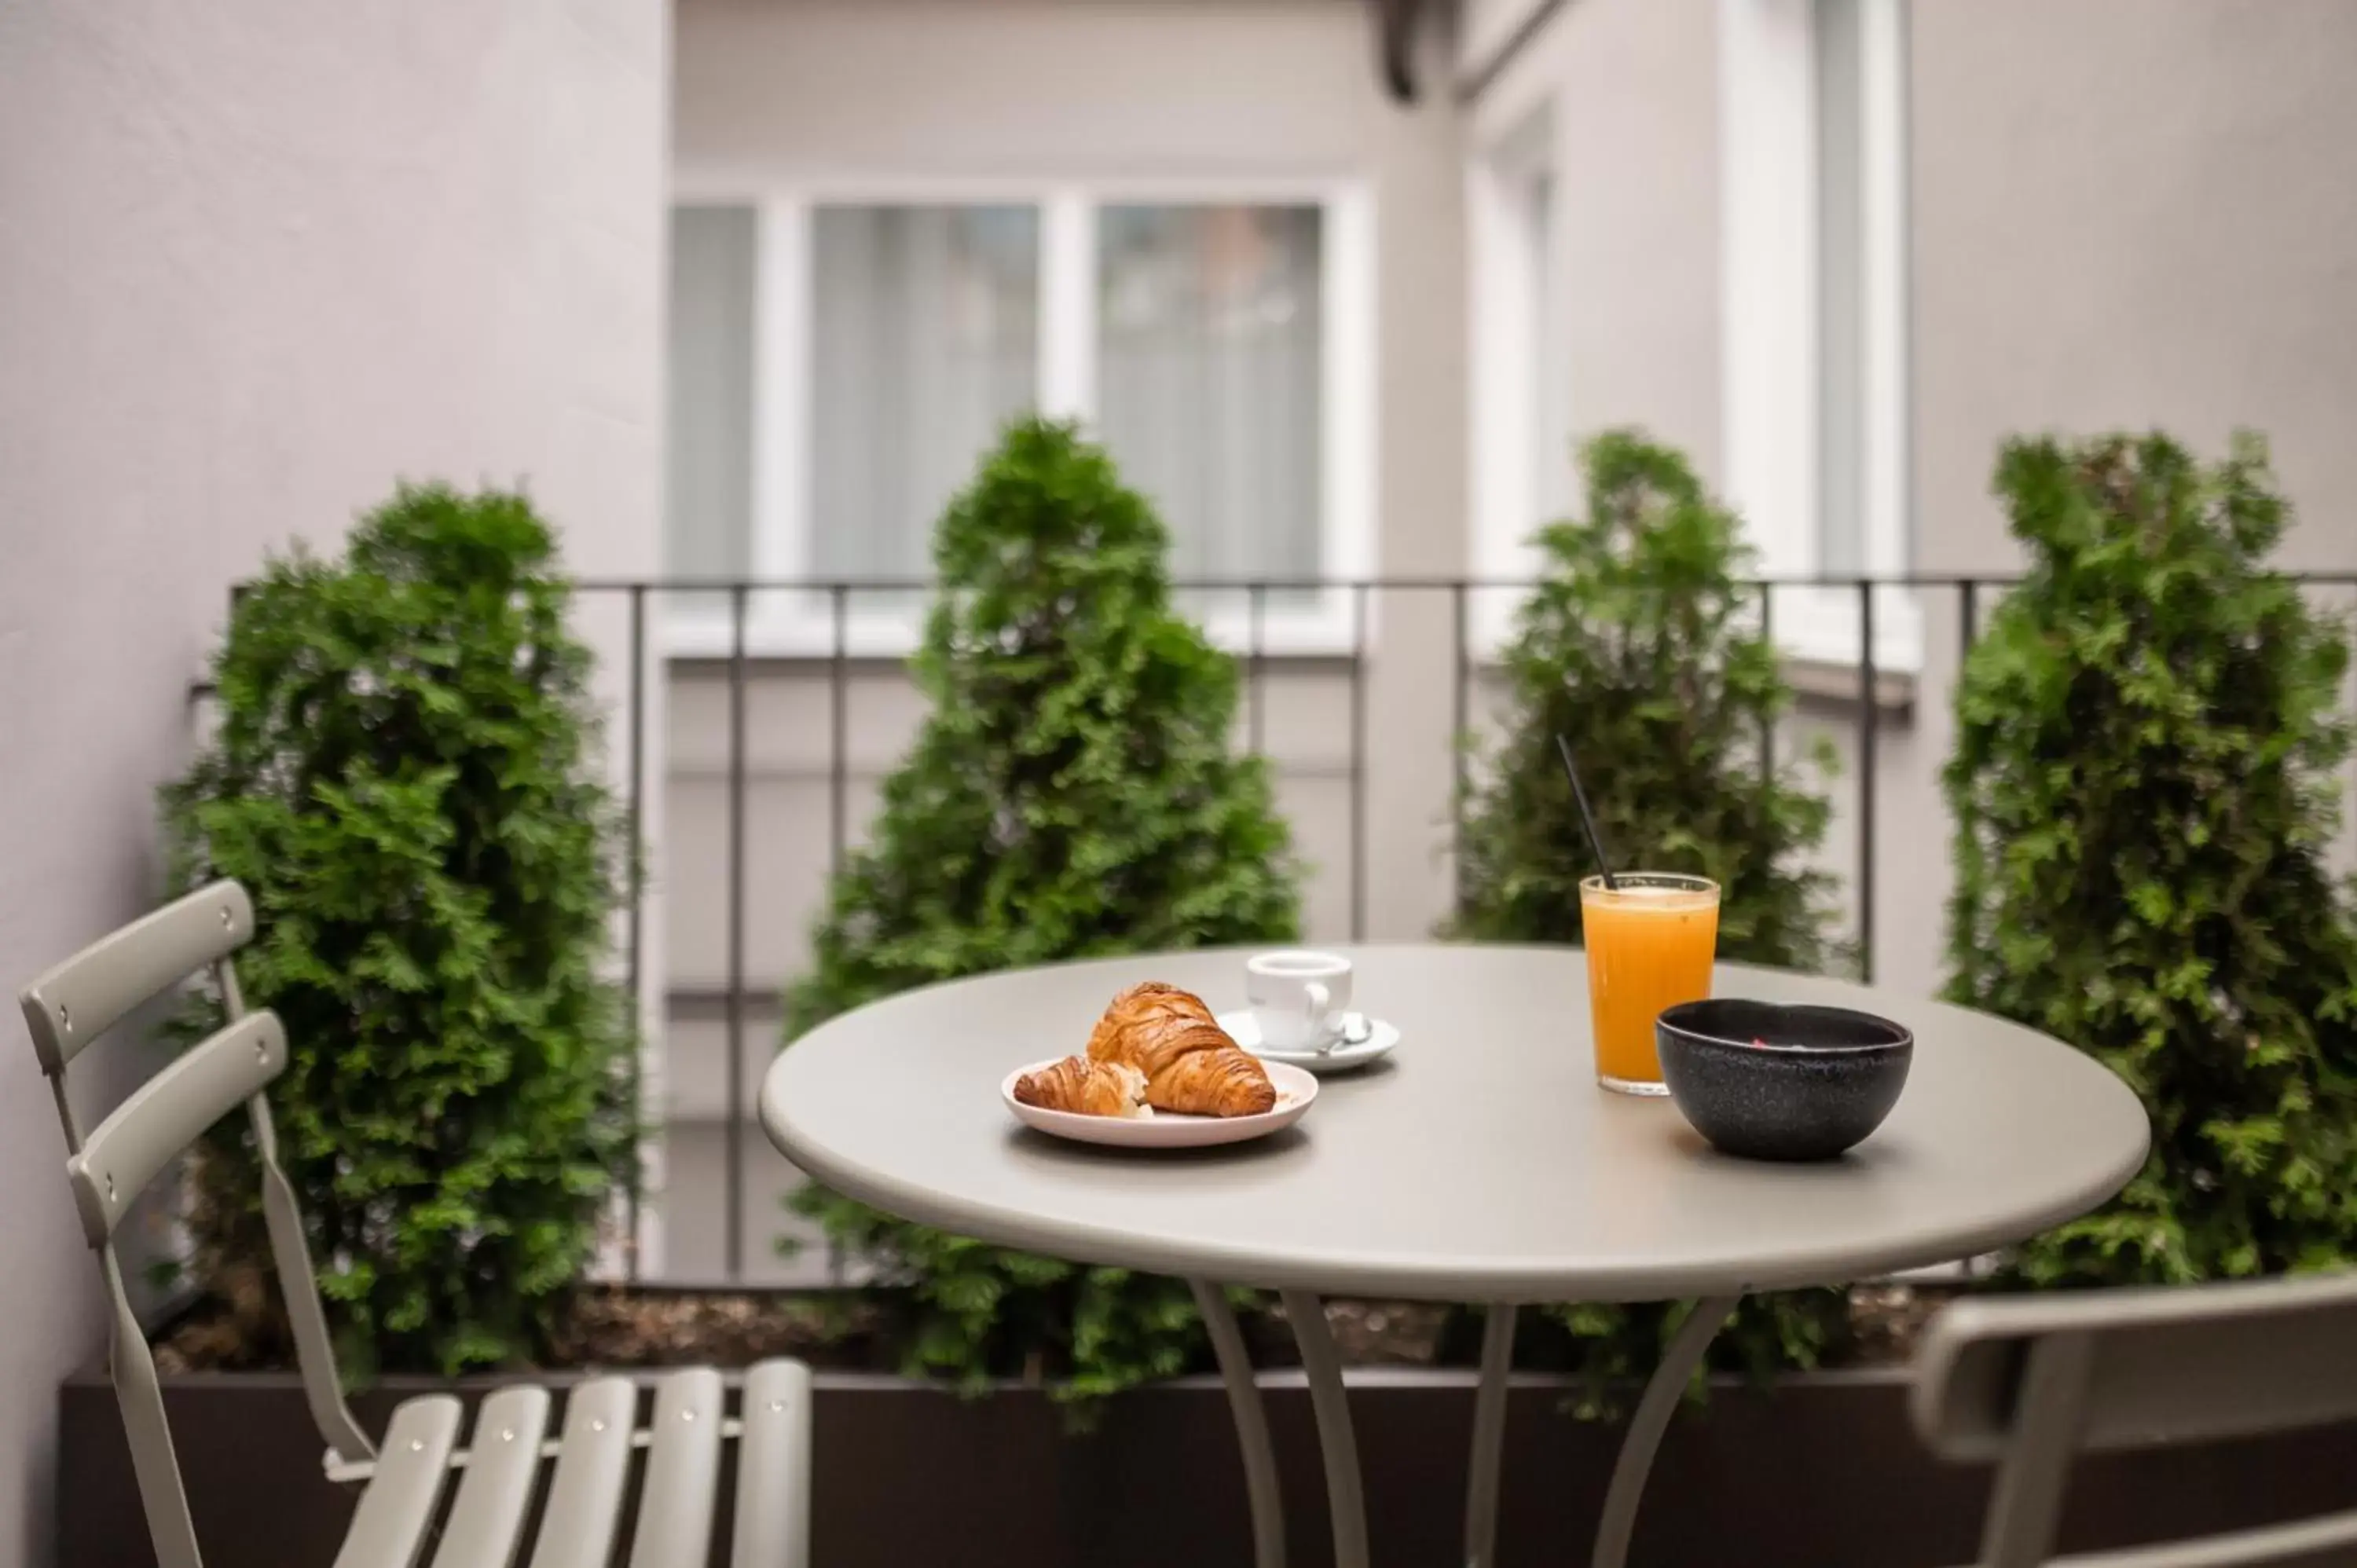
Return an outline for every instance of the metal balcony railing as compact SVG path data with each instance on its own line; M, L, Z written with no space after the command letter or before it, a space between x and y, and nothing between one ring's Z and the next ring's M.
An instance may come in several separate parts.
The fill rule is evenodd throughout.
M890 662L866 637L865 606L920 604L934 585L920 579L647 579L580 582L580 618L603 648L627 640L619 700L621 791L633 843L647 838L648 768L677 765L649 747L649 685L657 679L717 681L725 692L718 772L725 803L719 887L696 889L672 876L667 897L719 897L722 952L717 986L664 988L673 1002L688 996L723 1018L726 1148L720 1180L725 1234L717 1272L730 1282L746 1276L748 1143L770 1158L748 1116L747 1085L773 1043L748 1027L748 1006L780 977L752 972L748 953L752 696L762 681L781 676L824 685L826 870L839 871L852 845L854 687ZM1536 584L1523 577L1401 576L1178 580L1182 605L1203 608L1239 659L1245 690L1240 745L1265 755L1271 682L1297 669L1314 669L1345 692L1339 777L1347 799L1340 918L1328 940L1369 937L1369 737L1371 672L1389 660L1446 660L1448 730L1452 759L1447 837L1454 889L1469 758L1456 737L1484 728L1483 680L1514 602ZM1792 655L1810 723L1846 730L1850 755L1839 787L1846 910L1861 972L1875 975L1884 732L1948 703L1954 675L1996 600L2017 578L2000 573L1756 578L1760 623ZM645 995L647 868L633 857L622 939L626 976L634 994ZM785 599L799 607L793 638L775 643L761 607ZM2297 575L2316 592L2357 588L2357 573ZM1435 633L1432 616L1389 618L1393 606L1446 606L1446 633ZM1315 606L1322 635L1308 641L1283 634ZM1764 736L1762 766L1774 766L1778 739ZM628 1195L632 1237L645 1194ZM693 665L667 666L662 655L683 652ZM1904 668L1889 667L1893 646L1905 649ZM681 643L683 618L697 635Z
M725 1276L741 1278L745 1267L746 1163L748 1060L748 1001L756 994L747 959L748 699L764 669L785 662L826 682L828 868L839 870L849 845L851 774L847 735L862 604L924 596L933 585L911 579L747 579L726 581L668 579L581 584L586 601L626 596L630 656L626 704L627 802L634 832L643 832L645 685L652 643L683 606L702 606L698 654L726 684L725 972L717 994L725 1018L727 1136L725 1187ZM1371 660L1415 653L1372 628L1376 608L1402 597L1448 603L1450 741L1476 725L1477 688L1495 639L1476 618L1503 624L1507 604L1536 585L1530 579L1466 575L1338 578L1179 579L1173 586L1189 601L1243 599L1242 623L1229 628L1244 681L1243 745L1264 751L1270 673L1287 657L1272 646L1271 626L1305 596L1347 605L1343 633L1318 649L1347 683L1347 904L1351 939L1368 935L1368 699ZM1960 645L1969 648L1987 598L2011 581L2000 575L1766 578L1745 585L1760 596L1761 623L1773 636L1780 599L1805 594L1812 615L1824 618L1829 603L1854 606L1846 694L1826 691L1823 660L1815 660L1818 697L1833 697L1854 727L1856 851L1849 892L1860 965L1870 976L1875 958L1878 737L1886 720L1877 615L1931 595L1948 596ZM788 596L824 614L791 654L776 655L757 636L757 607L765 596ZM634 869L627 934L629 975L635 988L642 978L644 889ZM1449 834L1453 872L1468 757L1454 744ZM1772 736L1761 752L1772 766Z

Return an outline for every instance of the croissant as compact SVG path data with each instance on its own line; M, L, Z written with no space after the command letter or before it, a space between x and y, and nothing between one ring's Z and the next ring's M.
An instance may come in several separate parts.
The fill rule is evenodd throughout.
M1261 1062L1238 1047L1217 1024L1199 997L1167 983L1148 982L1117 994L1092 1032L1088 1047L1092 1061L1130 1064L1146 1077L1146 1103L1159 1111L1224 1117L1263 1113L1274 1108L1276 1094Z
M1115 996L1092 1033L1087 1052L1092 1060L1134 1060L1151 1075L1157 1069L1142 1060L1129 1041L1134 1031L1168 1022L1190 1020L1211 1026L1213 1016L1198 996L1165 983L1146 982L1131 987Z
M1076 1055L1018 1078L1012 1091L1017 1102L1039 1108L1097 1116L1133 1117L1149 1114L1145 1104L1146 1079L1140 1069L1127 1063L1094 1061Z
M1185 1114L1232 1117L1265 1113L1275 1108L1276 1093L1263 1065L1250 1054L1231 1043L1218 1047L1190 1052L1178 1058L1165 1071L1147 1081L1147 1103L1157 1109Z

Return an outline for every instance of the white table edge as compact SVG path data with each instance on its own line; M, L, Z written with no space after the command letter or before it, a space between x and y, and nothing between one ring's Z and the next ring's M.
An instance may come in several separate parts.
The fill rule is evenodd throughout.
M2145 1163L2149 1152L2149 1125L2134 1154L2080 1187L2001 1224L1965 1226L1911 1238L1906 1247L1853 1250L1773 1260L1699 1260L1668 1270L1578 1262L1502 1260L1489 1268L1436 1271L1405 1258L1394 1263L1324 1261L1295 1251L1284 1256L1250 1248L1179 1247L1088 1225L1041 1220L901 1182L837 1158L822 1144L798 1134L773 1094L784 1052L765 1073L759 1101L759 1119L773 1144L802 1171L829 1187L893 1216L996 1245L1070 1261L1252 1287L1385 1299L1513 1305L1652 1302L1716 1294L1835 1285L1975 1256L2011 1245L2099 1207L2125 1187Z

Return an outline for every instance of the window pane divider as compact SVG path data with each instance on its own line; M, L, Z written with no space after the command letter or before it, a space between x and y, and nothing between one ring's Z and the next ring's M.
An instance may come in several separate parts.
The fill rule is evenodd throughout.
M1081 188L1067 187L1049 191L1040 204L1039 403L1042 413L1053 418L1092 420L1097 410L1097 208Z
M811 402L813 352L813 203L792 195L774 195L760 202L754 310L756 343L752 380L754 449L750 514L753 521L749 554L755 576L791 578L806 575L810 564L811 489ZM765 607L758 599L752 610L758 623Z

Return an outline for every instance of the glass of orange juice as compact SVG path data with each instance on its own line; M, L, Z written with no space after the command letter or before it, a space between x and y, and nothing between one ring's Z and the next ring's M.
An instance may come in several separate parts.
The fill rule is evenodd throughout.
M1606 1090L1651 1097L1666 1094L1655 1047L1655 1022L1663 1008L1710 995L1720 896L1718 885L1701 876L1641 872L1618 874L1609 888L1599 875L1580 884L1598 1082Z

